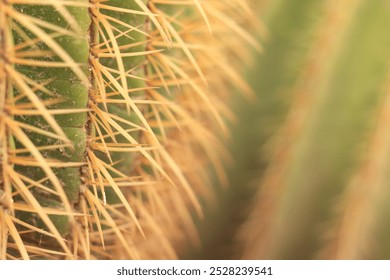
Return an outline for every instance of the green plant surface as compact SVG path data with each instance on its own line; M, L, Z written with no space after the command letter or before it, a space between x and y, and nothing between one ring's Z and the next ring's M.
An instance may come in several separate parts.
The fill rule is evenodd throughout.
M18 131L19 134L28 135L28 140L21 137L15 137L15 148L22 150L30 144L38 147L63 146L58 149L46 149L40 154L44 158L49 158L54 161L68 162L69 167L52 168L40 167L28 158L29 152L19 153L20 159L16 158L14 162L15 171L37 182L45 182L44 185L57 195L33 186L30 190L39 204L45 207L63 209L69 212L78 200L81 181L79 163L83 161L86 147L86 139L85 126L87 119L88 81L88 68L89 47L86 35L90 24L90 20L87 7L62 10L51 6L13 5L15 16L13 36L14 45L26 45L16 58L13 66L15 70L15 81L14 97L18 99L15 103L16 110L14 119L25 131ZM50 220L35 215L29 210L16 212L16 217L25 222L54 231L58 230L57 237L67 235L70 229L69 218L62 215L49 215ZM53 38L49 38L45 41L32 43L28 41L39 37L40 32L50 32L54 25L59 31L59 35ZM29 239L46 243L51 239L39 233L30 234ZM48 25L47 31L32 20L36 18L42 20ZM44 89L28 90L32 82L36 85L45 85ZM19 203L27 199L22 193L13 200ZM63 16L70 16L74 21L72 26ZM54 115L50 114L50 110L58 110L59 114ZM32 102L36 108L30 108L25 105ZM69 67L70 61L81 66ZM39 114L40 110L46 110L47 115ZM66 111L80 111L80 113L66 113ZM41 102L52 104L45 107ZM41 132L46 130L50 135ZM34 127L41 131L33 131ZM60 49L56 54L55 49ZM68 65L62 61L68 61Z

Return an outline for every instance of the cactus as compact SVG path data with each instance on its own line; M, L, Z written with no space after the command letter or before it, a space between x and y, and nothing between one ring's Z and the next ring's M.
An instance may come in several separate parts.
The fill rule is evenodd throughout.
M387 201L389 178L389 154L390 142L388 125L389 115L389 80L390 36L386 30L390 20L390 6L384 0L312 1L267 1L262 13L269 30L269 39L264 45L264 54L260 56L255 78L250 79L259 96L259 102L246 109L239 127L245 135L234 142L243 158L230 173L232 187L243 188L245 183L252 194L257 190L256 198L252 202L252 212L233 238L238 245L235 257L250 259L389 259L389 207ZM242 170L248 171L248 166L257 171L244 178L237 178ZM241 129L250 119L251 127L245 131Z
M177 258L180 249L189 242L196 245L199 241L192 216L202 216L202 204L212 201L213 192L208 179L208 167L212 167L222 181L224 174L221 163L225 153L219 136L228 134L225 120L230 114L226 102L232 87L244 92L249 90L238 73L241 57L246 53L244 45L259 45L242 26L252 17L246 1L190 1L126 0L92 1L84 0L0 0L0 141L1 157L0 180L0 259L113 259Z

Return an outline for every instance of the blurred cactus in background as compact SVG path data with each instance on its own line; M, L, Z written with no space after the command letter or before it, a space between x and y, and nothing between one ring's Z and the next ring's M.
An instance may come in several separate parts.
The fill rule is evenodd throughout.
M198 258L292 259L390 259L390 208L386 200L389 194L390 116L390 7L389 1L379 0L268 1L258 1L259 12L269 33L264 43L264 52L258 56L257 64L249 72L248 77L257 95L256 102L240 101L236 109L239 120L234 127L231 147L235 162L228 168L230 187L221 197L222 212L211 211L210 219L221 223L209 235L212 222L205 226L203 237L207 245Z

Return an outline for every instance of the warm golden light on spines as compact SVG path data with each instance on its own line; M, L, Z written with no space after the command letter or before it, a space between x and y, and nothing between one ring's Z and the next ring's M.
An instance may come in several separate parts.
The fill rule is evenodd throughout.
M57 108L63 102L50 87L55 80L35 81L7 64L1 69L2 80L11 79L19 94L2 101L2 117L6 112L26 118L41 116L51 129L44 128L10 118L1 120L1 129L2 167L1 211L0 224L2 228L0 238L2 259L25 258L69 259L112 258L177 258L177 253L174 244L181 240L189 239L198 244L196 230L191 217L192 211L202 216L202 210L198 200L199 196L208 196L212 190L207 187L207 166L211 163L223 178L220 160L222 151L218 138L213 131L227 131L223 119L223 114L230 114L224 102L231 84L248 89L237 73L234 65L219 62L211 68L207 60L215 59L215 55L229 55L229 37L223 18L214 16L216 10L222 7L219 3L203 3L199 1L135 1L134 9L122 8L103 1L71 1L11 0L0 2L2 20L23 21L22 25L3 24L3 28L13 29L23 41L11 46L10 62L26 67L67 68L88 88L89 101L86 108ZM81 27L69 12L69 8L88 8L93 35L90 39L89 72L85 72L82 63L75 62L56 40L62 36L83 36ZM78 113L88 115L85 130L87 141L84 161L66 161L44 156L51 152L77 149L56 121L58 116L67 116ZM70 203L56 172L58 168L79 168L81 183L77 202ZM52 6L69 26L65 28L13 9L12 5ZM37 181L13 169L14 164L42 169L44 175ZM14 217L13 211L34 212L44 224L43 228ZM38 191L58 198L64 208L43 206L35 197ZM63 237L53 222L52 215L67 217L71 230ZM146 23L134 25L111 16L104 12L126 14L130 17L146 17ZM56 143L39 146L34 143L26 130L51 139L56 139ZM39 245L26 238L32 233L55 241ZM122 158L115 159L115 153L128 154L133 160L131 166L124 168ZM121 39L143 33L144 41L123 44ZM127 68L125 61L130 58L141 59L138 65ZM247 37L239 27L230 22L230 28L240 36ZM224 7L225 14L239 14L229 2L230 9ZM22 147L12 147L12 138L21 143ZM132 82L143 82L142 86L132 87ZM48 45L48 50L39 49L40 44ZM41 93L52 98L40 100ZM116 62L111 65L106 64L107 58ZM192 10L189 17L185 15L185 10ZM114 108L124 108L122 112L113 111ZM23 197L12 203L12 197ZM7 90L2 82L2 94ZM141 46L144 50L130 51ZM110 202L112 194L118 199ZM222 70L229 74L229 78L222 74ZM43 61L54 57L56 61ZM3 208L8 200L9 208ZM160 250L154 250L157 243ZM19 102L27 98L28 102Z

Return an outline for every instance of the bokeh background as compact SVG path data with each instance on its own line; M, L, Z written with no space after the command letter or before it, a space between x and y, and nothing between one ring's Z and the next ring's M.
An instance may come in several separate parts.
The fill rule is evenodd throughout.
M233 160L226 165L229 182L227 187L215 184L220 193L219 202L208 210L205 221L200 222L203 248L188 253L184 258L217 259L390 259L390 182L389 178L390 132L390 2L386 0L298 0L252 0L253 8L262 26L255 28L248 24L248 29L262 45L263 51L253 51L247 65L246 77L255 94L252 98L238 96L232 102L238 120L232 124L231 141L229 145Z

